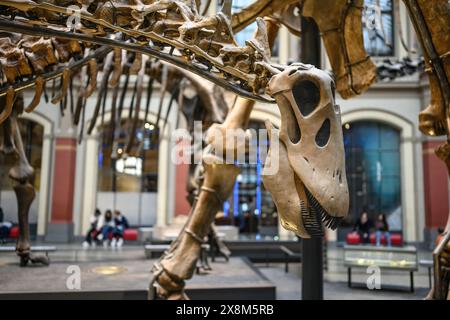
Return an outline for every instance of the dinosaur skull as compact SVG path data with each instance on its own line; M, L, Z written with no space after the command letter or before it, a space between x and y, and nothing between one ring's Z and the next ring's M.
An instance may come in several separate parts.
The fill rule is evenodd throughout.
M348 188L346 178L343 139L339 106L335 105L334 90L334 82L328 74L311 66L296 64L288 67L282 72L274 76L269 83L269 91L275 99L279 107L281 115L281 130L273 130L271 123L267 123L271 145L263 173L264 186L272 193L283 227L294 232L299 236L306 238L323 235L322 221L327 228L335 229L339 221L347 215L349 203ZM274 161L279 161L278 171L273 174L267 174ZM275 148L276 143L275 139L279 139L279 148Z

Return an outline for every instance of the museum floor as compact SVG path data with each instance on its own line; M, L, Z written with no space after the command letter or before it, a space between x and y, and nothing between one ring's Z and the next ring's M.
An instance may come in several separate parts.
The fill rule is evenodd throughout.
M53 273L59 272L61 277L67 278L65 271L66 266L79 264L91 270L99 265L118 266L127 264L129 278L125 275L116 280L110 277L107 281L117 287L128 286L131 291L137 288L143 290L147 284L147 273L152 264L152 260L145 260L144 251L141 246L126 246L120 249L110 249L98 248L86 250L76 245L59 245L56 252L50 254L52 263L50 267L32 267L30 279L16 282L11 279L24 274L27 269L19 268L17 258L12 254L6 254L0 255L0 291L6 292L17 291L26 292L31 282L33 277L41 277L41 286L51 288L59 285L52 282ZM394 271L383 271L380 282L399 287L403 290L394 291L380 290L371 290L347 287L347 270L343 265L341 248L331 247L328 250L328 271L324 273L325 282L324 291L325 299L422 299L428 291L428 272L426 268L421 268L414 274L415 292L408 292L409 284L409 273ZM268 264L253 264L276 288L276 299L299 299L301 295L301 265L293 263L289 265L289 273L285 273L283 264L274 263ZM227 281L223 274L225 270L232 276L246 277L246 274L238 274L242 261L236 259L227 265L222 261L212 264L219 276L216 281ZM190 283L195 287L201 287L209 283L208 275L201 275L194 278ZM363 270L353 270L353 283L365 283L367 276ZM419 259L429 259L430 252L419 251ZM132 279L135 271L136 286L127 283L126 279ZM248 282L256 282L249 278ZM37 291L30 287L30 291ZM243 277L241 282L245 282ZM64 281L60 282L65 285Z

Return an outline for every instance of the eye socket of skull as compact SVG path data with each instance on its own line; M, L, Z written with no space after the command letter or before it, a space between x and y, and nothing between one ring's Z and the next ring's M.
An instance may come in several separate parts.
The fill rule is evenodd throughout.
M314 81L307 79L302 79L296 82L293 87L292 90L296 103L299 108L300 113L305 117L309 116L318 106L320 102L320 88Z

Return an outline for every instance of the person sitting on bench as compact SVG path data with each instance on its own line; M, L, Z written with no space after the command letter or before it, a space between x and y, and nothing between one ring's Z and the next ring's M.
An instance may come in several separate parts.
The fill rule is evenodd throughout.
M370 243L370 230L372 225L370 220L366 211L363 211L360 215L360 216L354 227L354 231L358 232L359 236L360 234L361 243L366 244Z
M114 213L114 221L115 225L113 233L113 239L111 245L113 248L114 246L121 247L123 244L123 238L124 230L128 228L129 228L128 220L127 220L125 216L124 217L118 209Z
M6 243L6 239L8 238L10 231L12 227L13 226L11 222L5 222L4 219L4 213L2 208L0 206L0 244L2 244Z
M95 211L94 215L90 218L90 221L91 225L89 230L86 235L85 240L83 243L83 248L87 248L93 244L98 240L98 235L100 234L101 228L102 227L100 219L101 215L101 211L97 208Z
M102 223L101 234L99 235L99 239L104 242L103 243L103 247L107 247L109 243L109 236L113 231L115 226L114 221L111 210L107 210L104 215L103 224Z
M383 233L387 244L390 248L391 244L391 238L389 230L389 226L386 217L384 213L380 213L377 217L375 224L376 234L376 246L381 246L381 241L382 235Z

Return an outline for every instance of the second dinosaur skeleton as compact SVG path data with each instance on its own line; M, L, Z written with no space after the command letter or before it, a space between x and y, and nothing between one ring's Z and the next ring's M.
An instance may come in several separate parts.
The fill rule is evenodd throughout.
M448 0L436 0L432 1L422 0L404 0L417 34L422 46L426 69L429 77L431 98L430 105L419 114L419 128L425 135L434 136L446 136L448 141L437 148L436 155L445 163L450 176L450 9ZM434 299L450 299L449 291L450 287L450 214L443 234L433 253L434 265L434 278L433 287L427 298Z

